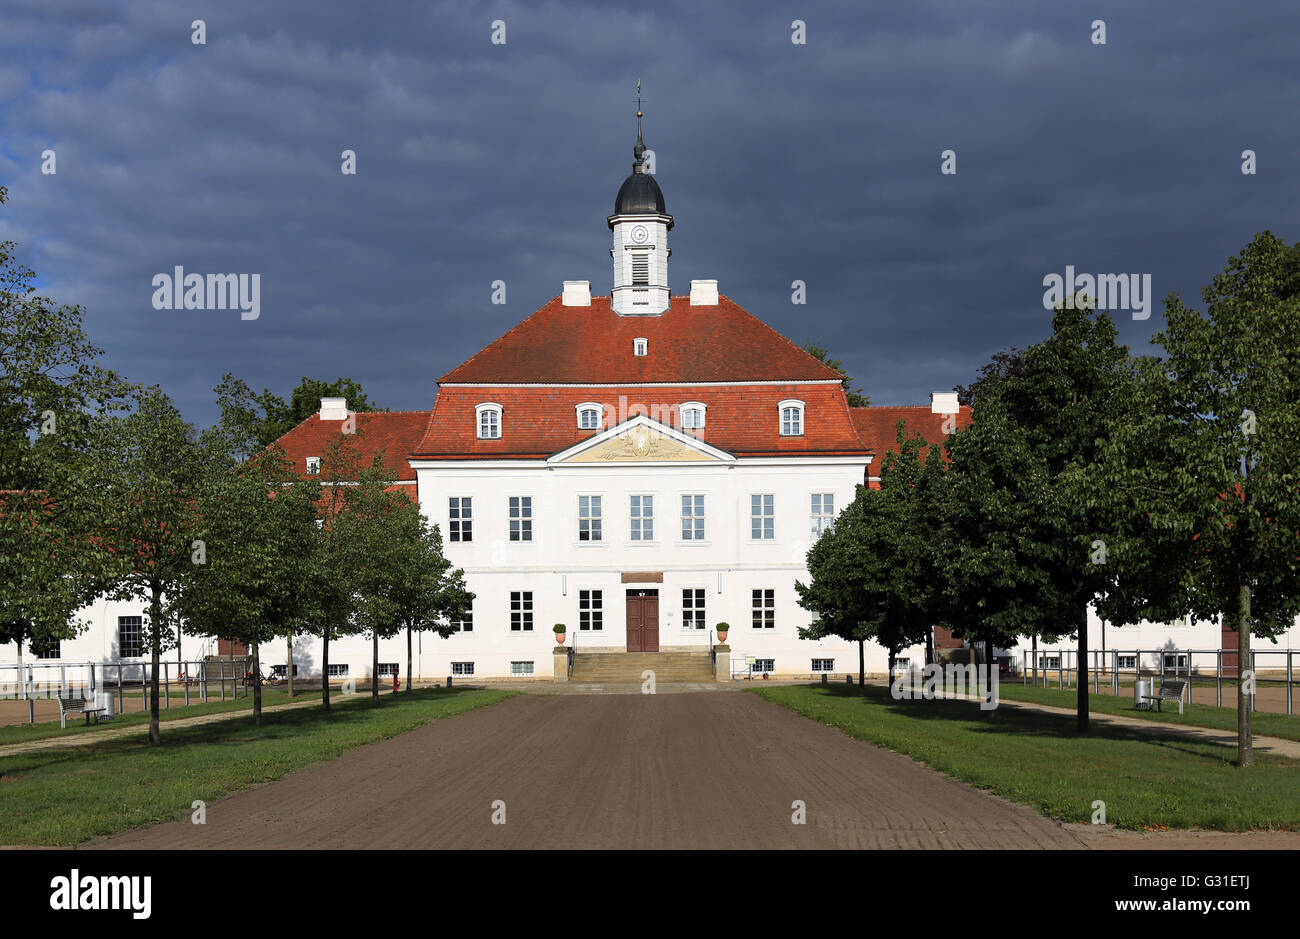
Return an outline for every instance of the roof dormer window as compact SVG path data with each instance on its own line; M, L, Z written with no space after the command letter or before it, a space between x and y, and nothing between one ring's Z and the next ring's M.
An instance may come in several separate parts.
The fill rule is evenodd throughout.
M321 467L321 457L317 456L308 456L306 459L306 473L309 475L319 475Z
M780 402L778 406L781 436L801 436L804 432L804 401L790 399Z
M477 435L479 439L499 439L501 435L501 421L502 409L499 404L491 403L486 403L476 406Z
M604 408L601 404L593 402L586 402L576 406L578 428L584 430L599 429Z
M644 338L636 338L634 341L634 356L646 356L648 353L648 339Z
M686 430L696 430L705 428L705 421L706 405L699 402L687 402L680 406L681 427Z

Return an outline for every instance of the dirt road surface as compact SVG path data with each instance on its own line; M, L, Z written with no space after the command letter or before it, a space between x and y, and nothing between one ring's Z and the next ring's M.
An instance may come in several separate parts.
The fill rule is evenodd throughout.
M875 748L746 693L521 696L346 753L339 758L208 805L205 826L185 820L138 829L92 843L86 847L159 848L896 848L989 848L1082 847L1079 837L1031 810L965 787L899 755ZM796 799L806 805L806 824L792 823Z

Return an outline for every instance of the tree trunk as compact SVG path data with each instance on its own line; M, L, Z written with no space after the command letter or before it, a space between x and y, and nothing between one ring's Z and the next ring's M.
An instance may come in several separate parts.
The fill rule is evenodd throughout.
M410 691L412 686L412 661L412 630L408 624L407 631L407 649L408 655L407 660L408 670L407 668L406 691Z
M290 632L287 637L287 695L291 700L294 695L294 672L293 649L293 634Z
M378 638L377 629L372 632L372 698L374 702L378 703L379 699L379 661Z
M891 647L888 653L888 682L893 685L896 660L896 651Z
M994 641L990 638L986 638L985 643L985 647L986 667L991 670L996 667L994 648ZM985 688L992 688L992 672L990 671L986 677ZM978 678L976 678L977 686L979 685Z
M865 640L859 640L859 686L860 692L864 690L865 686Z
M329 628L327 623L323 628L322 635L323 639L322 658L322 676L323 680L322 695L322 704L325 711L330 709L329 659Z
M1244 768L1253 765L1253 746L1250 701L1247 691L1246 675L1249 674L1250 683L1254 683L1254 673L1251 667L1251 588L1243 577L1239 585L1238 653L1237 674L1238 696L1238 766Z
M934 664L935 658L935 651L934 628L932 626L927 628L926 641L926 659L925 663L927 666Z
M152 672L150 684L150 709L149 738L151 746L160 746L159 685L159 669L161 654L161 590L155 583L151 592L150 610L152 639Z
M1033 672L1034 686L1037 687L1038 674L1037 661L1037 634L1032 635L1032 646L1031 657Z
M254 690L253 717L255 725L261 725L262 705L262 687L260 669L260 655L259 642L255 641L252 644L252 655Z
M183 635L182 626L178 620L177 627L177 656L178 670L177 675L178 677L185 672L182 646L183 642Z
M1086 603L1081 608L1081 621L1078 628L1076 675L1078 681L1077 694L1077 732L1088 733L1090 721L1089 708L1089 694L1087 669L1088 641L1087 637L1088 617L1088 607Z

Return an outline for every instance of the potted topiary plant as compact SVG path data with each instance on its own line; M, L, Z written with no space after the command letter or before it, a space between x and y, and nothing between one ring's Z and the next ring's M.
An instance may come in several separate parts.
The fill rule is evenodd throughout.
M562 623L556 623L553 628L557 644L563 645L566 639L567 627Z
M725 644L729 630L729 624L725 622L718 622L715 626L719 643Z

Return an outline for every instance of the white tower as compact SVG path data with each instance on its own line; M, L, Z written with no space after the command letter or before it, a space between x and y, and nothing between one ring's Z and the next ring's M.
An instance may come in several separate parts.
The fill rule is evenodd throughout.
M668 246L667 234L674 224L673 217L666 213L664 197L652 174L646 171L641 125L640 84L638 80L638 135L634 150L635 160L632 173L623 183L616 197L613 215L606 220L614 235L611 253L613 264L612 309L620 315L660 315L669 308L668 262L671 252Z

